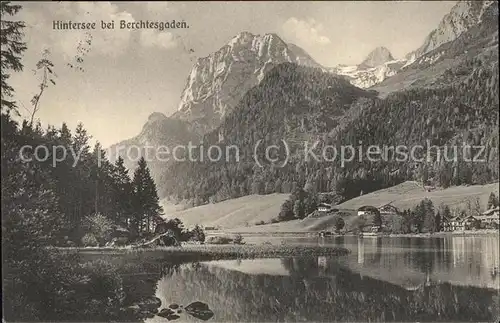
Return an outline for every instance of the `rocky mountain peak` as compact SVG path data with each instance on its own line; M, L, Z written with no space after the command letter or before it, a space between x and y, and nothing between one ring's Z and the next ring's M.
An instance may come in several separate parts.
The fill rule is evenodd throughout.
M360 68L369 68L378 66L390 61L394 61L394 58L389 50L385 47L381 46L376 48L368 54L364 61L360 64Z
M148 118L148 123L150 123L162 120L167 119L167 116L165 114L158 112L153 112Z
M225 45L215 52L206 57L199 58L191 71L182 94L177 113L173 117L193 122L198 129L202 133L215 128L223 117L232 109L249 89L260 83L267 71L277 64L288 62L321 68L304 50L294 45L290 46L277 35L272 33L261 35L256 35L249 32L240 32Z

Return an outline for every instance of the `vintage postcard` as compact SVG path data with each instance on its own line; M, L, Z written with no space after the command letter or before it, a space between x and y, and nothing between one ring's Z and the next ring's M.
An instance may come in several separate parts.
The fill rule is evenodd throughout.
M387 322L458 321L497 322L500 318L499 175L499 108L498 1L452 1L155 1L26 1L1 1L1 117L3 322Z

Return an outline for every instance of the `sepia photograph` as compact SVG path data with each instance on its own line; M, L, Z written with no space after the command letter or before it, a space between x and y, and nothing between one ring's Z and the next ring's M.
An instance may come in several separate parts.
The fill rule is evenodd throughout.
M499 91L498 0L445 1L1 1L1 134L2 322L497 322L500 321Z

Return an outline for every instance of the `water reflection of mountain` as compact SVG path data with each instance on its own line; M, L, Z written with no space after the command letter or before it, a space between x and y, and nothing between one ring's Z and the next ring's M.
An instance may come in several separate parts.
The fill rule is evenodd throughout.
M227 268L227 263L221 267L216 262L182 266L176 271L159 280L156 295L165 303L186 303L194 299L209 303L215 314L214 321L346 321L357 320L361 321L450 320L456 321L471 320L481 320L490 321L498 316L498 297L496 291L471 287L455 286L447 283L421 287L413 292L397 285L356 273L339 264L337 260L331 259L306 258L281 258L281 266L287 270L287 276L282 275L259 273L246 273L237 269L237 265L232 269ZM246 264L244 259L240 266Z

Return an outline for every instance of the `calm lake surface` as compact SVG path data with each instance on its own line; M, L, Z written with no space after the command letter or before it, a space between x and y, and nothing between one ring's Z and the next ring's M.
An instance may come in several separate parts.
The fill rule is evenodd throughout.
M172 303L188 305L196 300L208 304L214 315L209 321L245 322L296 321L494 321L499 318L499 295L500 285L499 266L500 252L498 235L487 236L461 236L430 238L351 237L319 238L278 238L246 237L247 243L258 243L316 245L329 245L344 246L351 250L351 254L339 257L309 257L305 255L291 258L215 261L181 264L166 260L130 259L100 255L104 259L119 263L142 262L139 270L123 272L125 292L130 299L152 296L161 299L162 309ZM138 318L148 322L167 322L165 318L154 315ZM181 314L177 321L200 321L190 316Z

